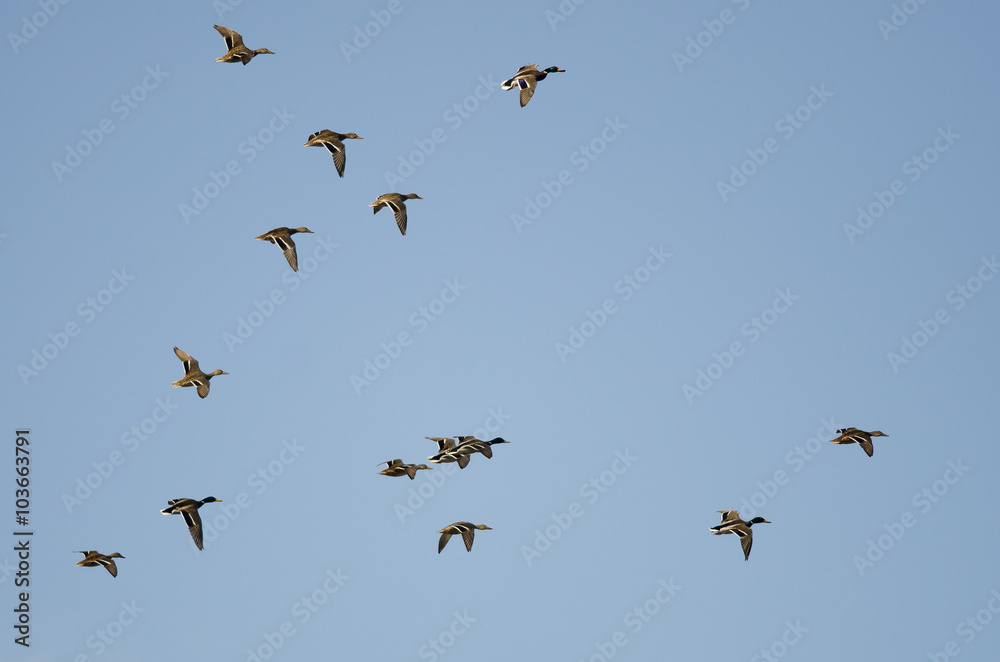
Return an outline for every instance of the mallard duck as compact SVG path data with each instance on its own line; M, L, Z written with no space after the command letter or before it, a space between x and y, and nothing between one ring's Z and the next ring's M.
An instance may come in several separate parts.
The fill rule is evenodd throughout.
M425 437L426 439L434 441L438 444L438 453L427 458L431 463L450 463L454 462L458 463L460 469L464 469L469 463L471 454L474 452L471 448L459 449L455 439L451 438L439 438ZM459 437L459 440L475 439L470 437Z
M166 515L181 514L198 549L203 551L203 543L202 522L198 510L202 506L207 503L222 501L212 496L199 500L187 498L176 499L168 501L168 507L162 510L161 513Z
M859 444L869 457L873 457L873 446L872 437L887 437L888 435L880 431L867 432L851 427L850 428L838 429L839 437L830 441L830 443L841 444L850 444L855 443Z
M414 193L404 195L397 193L388 193L378 197L374 202L368 206L374 207L373 213L377 213L382 208L388 206L394 213L397 224L403 236L405 236L407 224L407 213L404 201L408 199L423 199Z
M185 373L183 378L172 383L173 387L183 387L196 386L198 395L202 398L207 397L210 388L209 381L212 377L220 375L228 375L229 373L218 369L206 374L200 370L198 361L184 351L174 346L174 351L178 358L182 360Z
M456 522L444 528L438 532L442 534L439 541L438 551L439 555L453 535L461 534L463 538L467 551L471 551L474 539L474 534L475 530L493 530L484 524L478 524L474 525L469 522Z
M416 471L429 469L431 468L423 464L404 464L401 459L394 459L394 460L383 462L388 465L387 468L379 472L379 474L393 477L397 477L407 475L411 480L415 479Z
M753 524L768 523L772 523L761 517L756 517L749 521L743 521L739 516L739 511L735 510L726 510L722 511L716 511L722 514L722 521L720 525L709 528L716 535L732 533L738 535L745 555L745 560L748 560L752 545L752 533L751 528Z
M522 67L518 70L514 77L503 82L501 86L503 90L510 90L516 87L520 89L520 106L523 107L529 102L535 90L537 82L545 79L548 74L558 72L565 72L565 70L554 66L541 71L538 70L536 64L530 64Z
M298 266L297 259L296 246L290 235L297 233L314 233L306 227L295 228L279 227L254 238L258 240L265 240L275 244L283 251L285 257L292 269L296 272Z
M228 50L226 54L216 59L215 62L222 62L231 63L240 62L244 65L248 64L253 57L260 54L275 54L266 48L251 50L244 45L242 36L238 33L230 29L214 24L214 28L224 37Z
M464 450L468 454L478 452L491 459L493 454L491 446L496 444L505 443L511 443L500 436L488 441L480 440L474 437L458 437L459 441L456 452Z
M118 552L107 555L92 550L90 551L80 551L74 552L84 554L85 558L74 565L80 566L91 567L104 566L113 577L117 577L117 567L114 558L126 558Z
M342 140L347 139L364 139L354 133L340 134L324 128L324 130L311 134L308 140L303 146L318 146L325 147L331 154L338 173L341 178L344 176L344 171L346 163L346 154L345 147Z

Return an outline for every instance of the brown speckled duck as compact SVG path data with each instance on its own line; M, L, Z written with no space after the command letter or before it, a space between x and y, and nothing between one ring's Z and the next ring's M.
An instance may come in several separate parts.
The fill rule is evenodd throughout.
M297 272L298 268L296 246L290 235L298 233L314 233L306 227L293 228L281 227L272 230L262 235L255 237L255 239L268 241L277 245L282 251L290 267Z
M226 54L214 60L218 62L235 63L240 61L244 65L248 64L256 55L263 54L275 54L266 48L261 48L254 50L247 48L243 43L243 39L241 35L233 30L215 24L214 28L224 37L228 50Z
M346 152L343 139L364 139L354 133L340 134L327 129L323 130L312 134L303 146L318 146L326 148L331 154L337 171L340 177L343 179L346 162Z

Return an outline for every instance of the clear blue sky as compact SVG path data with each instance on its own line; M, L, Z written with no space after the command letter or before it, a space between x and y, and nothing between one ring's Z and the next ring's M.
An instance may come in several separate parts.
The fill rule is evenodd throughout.
M957 652L963 661L993 660L1000 640L998 533L989 521L1000 460L995 426L1000 237L994 200L998 146L995 29L1000 12L993 3L598 2L366 3L93 3L7 2L0 11L6 107L0 251L6 294L2 531L13 532L15 429L31 429L31 648L14 644L15 577L0 571L4 635L0 659L35 661L397 659L458 661L711 659L926 660ZM424 461L436 448L423 437L466 434L513 440L463 470L436 466L413 480L377 476L380 460ZM208 496L205 552L196 553L180 518L159 515L169 498ZM722 508L765 516L747 563L734 536L710 536ZM183 374L173 346L231 374L215 378L208 399L169 385ZM527 108L499 84L526 63L565 68L541 82ZM250 47L271 49L245 66L213 62L226 51L213 23L237 29ZM364 136L349 142L343 180L326 151L301 145L324 128ZM277 226L309 227L297 237L300 272L293 275L277 247L253 238ZM386 211L373 215L368 203L390 191L415 192L405 238ZM462 520L488 524L468 554L457 539L438 555L438 529ZM843 426L883 430L871 459L859 447L827 444ZM73 565L86 549L123 553L118 576ZM0 549L0 568L16 562L12 535Z

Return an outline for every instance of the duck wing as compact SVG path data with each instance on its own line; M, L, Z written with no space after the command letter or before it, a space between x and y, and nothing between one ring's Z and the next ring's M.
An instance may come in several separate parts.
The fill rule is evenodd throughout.
M181 511L190 534L198 549L203 551L203 540L202 521L197 509L189 510L186 509Z
M235 47L239 46L243 46L243 39L241 35L233 30L215 24L214 27L224 38L228 49L231 50Z
M185 373L187 375L195 371L200 371L198 361L192 357L192 356L176 347L174 347L174 351L177 357L182 361Z

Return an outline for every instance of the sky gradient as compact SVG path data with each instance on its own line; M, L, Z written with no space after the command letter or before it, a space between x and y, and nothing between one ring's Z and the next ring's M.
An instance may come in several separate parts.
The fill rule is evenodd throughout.
M993 661L1000 640L1000 536L983 518L996 495L996 424L1000 229L986 203L997 173L996 5L989 3L597 2L430 3L396 0L352 4L223 0L161 5L17 0L0 8L7 107L0 252L9 311L3 364L4 446L0 594L7 621L0 659L37 662L228 660L735 660L932 660ZM15 443L22 429L30 429L30 644L16 645ZM378 476L380 461L426 462L437 436L473 435L511 439L463 469L441 464L410 479ZM180 518L159 515L169 498L222 498L204 507L205 550L197 552ZM735 536L711 536L723 508L765 517L746 562ZM527 63L565 68L542 81L526 108L499 84ZM206 400L170 384L184 375L175 345L218 375ZM325 150L301 146L319 129L354 133L342 180ZM213 23L240 31L248 47L271 49L245 66L213 62L227 50ZM410 193L407 235L367 205L386 192ZM469 554L457 539L437 554L438 530L458 520L487 524ZM276 246L253 238L279 226L297 227L299 272L292 272ZM845 426L884 431L869 459L860 448L827 443ZM73 565L89 549L121 553L117 575Z

